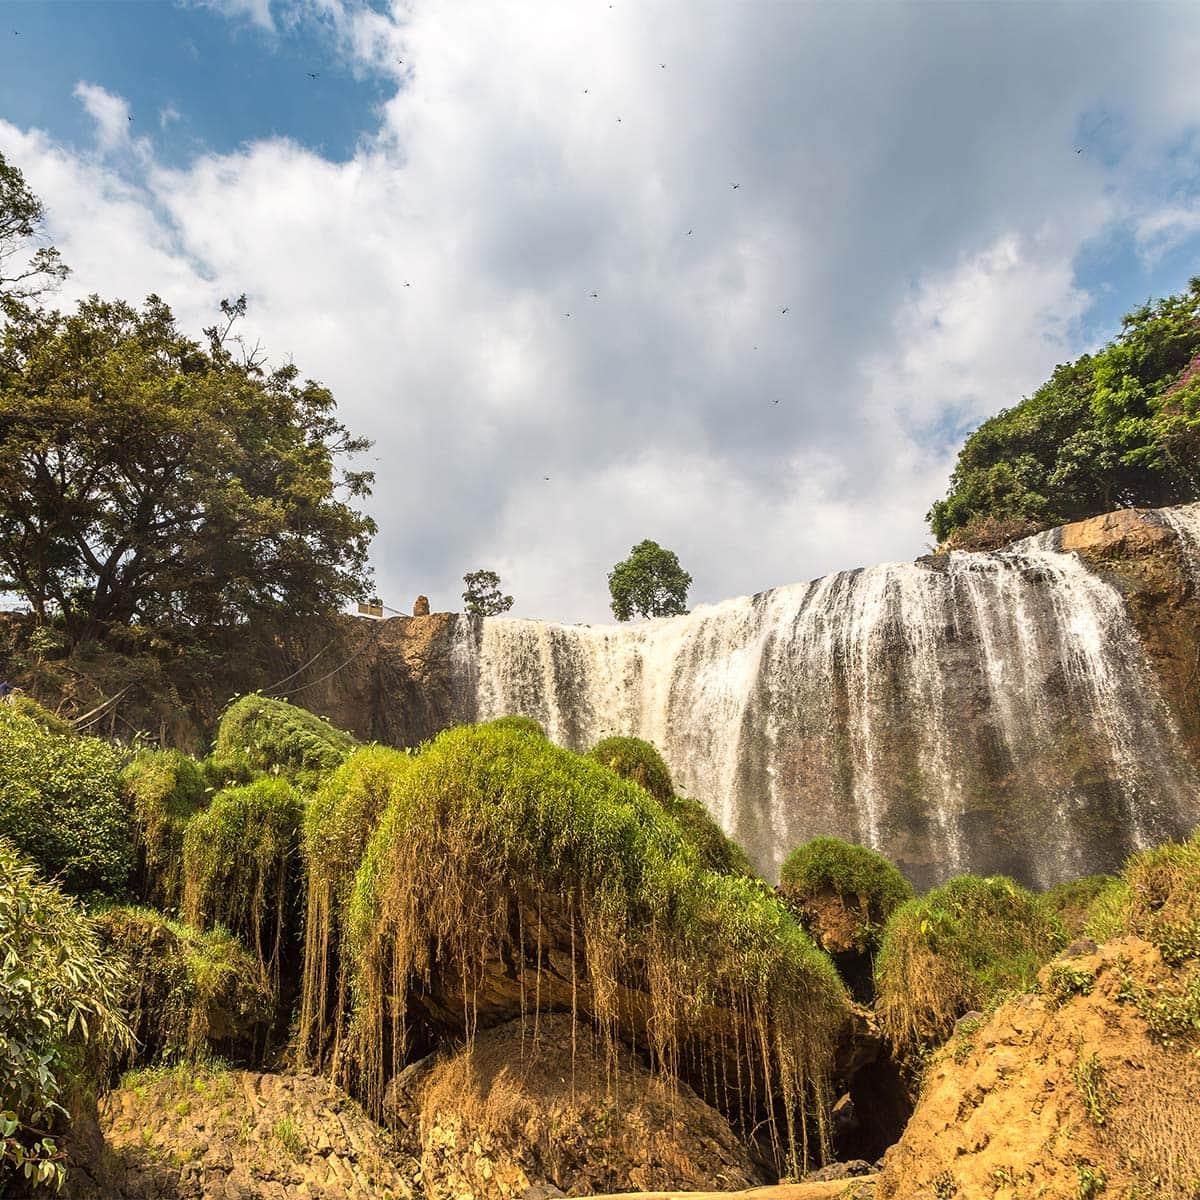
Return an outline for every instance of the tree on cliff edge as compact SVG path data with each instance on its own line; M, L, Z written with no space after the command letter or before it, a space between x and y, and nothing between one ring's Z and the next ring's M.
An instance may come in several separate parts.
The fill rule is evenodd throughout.
M615 566L608 576L612 612L619 621L626 621L636 614L651 617L681 614L687 612L687 592L693 579L680 565L676 554L648 539L632 548L629 557Z
M339 469L338 460L368 447L337 421L331 392L290 365L267 372L255 358L236 360L225 344L229 330L209 329L207 348L182 335L167 304L152 295L140 309L92 296L69 315L12 304L0 336L0 587L23 591L40 620L60 619L70 644L136 623L202 640L224 629L271 616L312 616L336 610L347 600L364 598L371 586L366 557L374 523L346 502L369 494L372 474ZM240 301L222 306L231 323L245 308Z
M502 595L500 591L500 576L494 571L482 569L465 575L463 579L468 588L462 593L465 612L470 615L488 616L497 615L511 609L513 602L512 595Z

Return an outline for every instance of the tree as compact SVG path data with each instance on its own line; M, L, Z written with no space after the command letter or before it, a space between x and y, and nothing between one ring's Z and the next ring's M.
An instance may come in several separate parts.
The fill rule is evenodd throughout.
M500 578L497 573L489 570L479 570L466 574L463 578L467 588L462 595L465 612L470 615L488 616L495 615L508 611L513 606L513 596L500 594Z
M664 549L651 540L645 540L632 548L630 556L615 566L608 577L613 615L620 621L629 620L635 613L648 617L683 614L687 611L687 592L693 577L682 569L674 552Z
M42 229L45 217L45 207L28 187L21 172L0 154L0 301L6 311L13 303L34 298L65 277L69 271L53 246L42 246L27 259L30 242L43 236Z
M273 616L310 616L330 612L371 590L366 555L375 524L345 501L370 494L371 473L339 470L335 461L369 446L337 423L333 395L290 365L268 372L252 356L236 362L214 326L207 350L181 333L167 304L152 295L141 309L92 296L69 315L16 304L0 334L0 589L17 588L27 596L40 623L59 616L70 644L135 622L204 640L222 628ZM238 316L241 301L222 310Z
M947 496L933 504L927 517L938 541L966 545L989 527L999 532L1024 524L1027 531L1077 520L1129 505L1162 506L1200 499L1200 277L1196 277L1184 293L1142 307L1127 315L1116 338L1099 352L1057 367L1051 379L1015 406L984 422L966 441L958 457Z

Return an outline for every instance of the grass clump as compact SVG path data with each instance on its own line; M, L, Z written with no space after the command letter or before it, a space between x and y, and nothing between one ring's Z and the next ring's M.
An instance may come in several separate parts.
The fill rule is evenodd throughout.
M910 900L897 908L886 926L876 964L875 979L879 1014L884 1032L903 1056L946 1041L959 1017L972 1010L987 1010L1008 993L1030 990L1043 964L1066 943L1061 923L1036 896L1006 877L961 876L917 899Z
M1114 881L1113 877L1105 874L1098 874L1057 884L1043 894L1042 899L1047 908L1059 918L1068 937L1074 939L1083 934L1093 905L1097 899Z
M257 961L277 990L289 907L294 899L294 866L297 856L301 808L295 789L286 779L271 777L217 793L208 808L195 815L186 827L183 849L185 921L203 930L218 924L226 926L255 950Z
M191 817L203 807L206 797L206 782L200 766L196 761L176 750L141 750L121 773L121 785L132 809L134 834L140 857L141 897L165 908L178 908L182 886L182 854L184 829Z
M100 739L59 732L38 713L11 702L0 703L0 836L8 839L47 875L58 879L66 890L82 896L91 893L120 894L127 885L136 859L128 833L128 816L119 788L120 754L115 748Z
M847 1010L845 993L830 963L774 897L747 880L707 872L677 826L644 790L594 761L512 730L468 726L443 733L416 756L398 781L357 873L349 914L354 1020L349 1057L369 1110L378 1113L388 1079L401 1068L431 1000L439 1014L461 1012L458 1027L472 1037L477 1000L490 964L507 963L516 975L523 1015L564 1007L594 1024L617 1071L617 1031L647 1045L653 1061L670 1075L691 1067L688 1080L738 1121L762 1120L781 1163L795 1170L808 1157L810 1130L827 1147L829 1082L834 1044Z
M363 853L395 786L413 761L408 753L374 745L357 750L327 778L305 810L302 835L307 874L307 909L302 994L297 1043L302 1058L323 1062L330 1052L330 1036L342 1034L341 1027L334 1028L334 1013L345 1009L348 976L346 958L342 951L343 917Z
M53 1131L61 1127L84 1089L101 1084L110 1053L128 1045L131 1035L119 1005L123 963L102 950L95 925L75 900L40 878L34 865L25 860L11 844L0 839L0 1113L0 1194L9 1195L11 1186L61 1186L65 1174L64 1157Z
M1122 935L1127 931L1132 893L1124 878L1118 877L1109 880L1094 896L1088 908L1083 925L1083 934L1101 944Z
M271 1023L275 999L255 959L235 937L222 927L201 932L143 907L117 907L103 911L96 919L105 942L130 964L121 1001L137 1039L137 1048L131 1047L123 1065L151 1066L219 1055L238 1060L251 1059L260 1031Z
M821 911L831 901L840 904L853 919L855 946L861 951L877 949L884 926L894 910L913 896L911 885L891 862L873 850L832 837L817 837L794 849L785 860L781 869L780 892L798 908L806 921L819 926Z
M226 709L219 726L214 748L214 758L218 763L226 762L260 771L282 771L289 774L326 771L337 767L358 744L352 735L336 728L320 717L286 701L252 694L241 697Z
M1200 957L1200 832L1185 842L1168 842L1158 847L1131 856L1122 873L1130 892L1127 921L1128 930L1155 945L1168 963L1175 964Z

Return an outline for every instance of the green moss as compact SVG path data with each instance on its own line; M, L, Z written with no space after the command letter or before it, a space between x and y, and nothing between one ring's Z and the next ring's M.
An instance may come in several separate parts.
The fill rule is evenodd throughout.
M610 737L601 741L589 751L589 756L624 778L635 782L662 803L668 803L674 798L675 790L669 769L657 749L648 742L632 737Z
M191 818L184 835L184 915L189 923L203 929L219 924L229 928L255 950L258 961L277 987L284 940L295 897L295 877L301 809L295 788L283 778L263 778L251 784L217 793L209 807Z
M251 694L240 698L227 708L220 723L214 748L214 758L245 764L258 771L313 772L329 770L339 765L357 744L354 736L332 726L325 720L287 701Z
M850 901L858 919L857 940L860 949L877 947L885 923L898 906L913 897L911 885L891 862L873 850L832 837L817 837L794 849L783 862L780 878L780 891L802 910L821 897L830 893Z
M8 702L0 704L0 832L50 876L58 878L66 889L79 895L97 892L116 896L126 889L135 861L126 808L119 790L120 754L114 747L99 739L56 732L44 719Z
M1113 876L1099 874L1057 884L1042 895L1042 899L1047 908L1061 920L1068 937L1075 938L1082 934L1092 906L1096 899L1113 881Z
M541 723L533 718L522 715L507 715L485 723L484 728L497 729L506 729L534 734L546 738L545 730Z
M1006 877L962 876L896 909L886 927L876 965L876 986L881 1023L887 1036L902 1053L912 1053L922 1046L938 1045L949 1036L958 1017L973 1009L986 1010L1008 993L1029 990L1035 984L1038 971L1067 941L1060 922L1034 895Z
M272 1021L275 997L254 957L233 935L221 927L202 932L146 908L120 907L104 911L96 918L105 942L131 965L124 977L123 1008L128 1014L138 1041L123 1065L153 1065L218 1054L243 1061L252 1053L259 1031Z
M142 857L142 897L166 908L175 908L180 904L182 883L182 853L184 829L188 821L204 804L206 797L206 781L198 762L177 751L142 750L122 771L120 785L132 808L135 839Z
M610 1040L633 1003L644 1006L638 1025L654 1059L669 1069L685 1061L711 1065L696 1072L699 1087L711 1080L713 1102L729 1101L731 1087L719 1088L715 1039L724 1039L747 1074L737 1095L747 1110L754 1095L778 1098L759 1112L793 1167L807 1149L806 1106L823 1137L833 1048L846 1011L846 996L832 966L770 891L752 881L707 871L677 825L644 789L594 761L509 729L454 729L435 738L403 771L357 873L349 914L355 1012L352 1059L369 1106L377 1110L386 1081L404 1062L407 999L445 971L454 981L479 981L487 963L514 962L524 1008L553 1003L540 930L553 927L576 943L588 1015ZM472 984L462 1002L469 1029Z

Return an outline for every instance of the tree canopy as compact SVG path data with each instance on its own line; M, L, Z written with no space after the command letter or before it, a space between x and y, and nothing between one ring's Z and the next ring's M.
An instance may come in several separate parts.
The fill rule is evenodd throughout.
M140 308L91 296L69 314L13 303L0 336L0 587L25 593L40 621L59 614L72 643L136 621L201 636L256 618L279 615L310 616L367 596L370 580L365 556L375 525L346 501L369 495L372 474L338 469L337 460L369 446L337 421L332 393L289 365L273 370L229 350L225 330L209 329L207 348L182 334L168 305L154 295ZM245 310L244 299L221 305L231 324Z
M1119 335L1099 352L1058 367L1050 379L1026 399L985 422L969 436L958 457L946 498L935 502L927 516L938 541L967 546L990 526L1010 533L1045 528L1131 505L1160 506L1200 499L1200 277L1196 277L1184 293L1147 304L1125 316Z
M680 565L675 553L650 540L645 540L633 547L628 558L615 566L608 576L612 612L618 620L625 621L638 614L648 617L683 614L687 611L687 592L693 579Z
M7 309L11 303L32 298L42 293L66 276L68 269L53 246L45 245L31 251L31 243L44 237L45 207L28 186L21 172L0 154L0 307Z
M462 595L466 614L484 616L497 615L511 609L513 602L512 595L503 595L500 590L500 576L494 571L481 569L464 575L463 580L467 586Z

